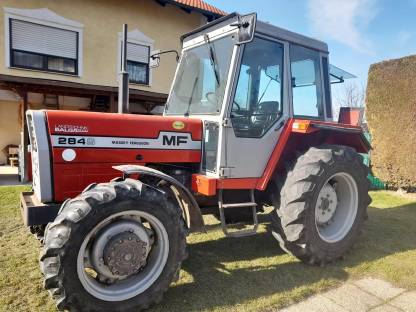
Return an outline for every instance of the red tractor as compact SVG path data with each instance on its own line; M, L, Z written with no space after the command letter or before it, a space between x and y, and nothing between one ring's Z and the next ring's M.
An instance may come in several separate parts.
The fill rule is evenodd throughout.
M327 44L256 20L255 14L246 15L230 14L181 37L183 50L163 116L148 116L61 111L28 111L27 115L32 151L33 175L33 192L22 194L22 207L26 224L35 232L44 233L44 246L39 260L46 287L56 301L58 308L73 311L138 311L160 301L172 281L178 277L182 262L186 257L186 237L189 231L204 231L203 213L216 208L225 235L234 237L255 234L257 229L257 212L265 206L272 206L272 233L283 249L308 264L323 265L342 257L355 241L366 217L369 204L367 170L359 153L367 153L370 148L359 125L332 122L330 84L337 75L330 72ZM249 228L237 229L229 224L250 217L252 221Z

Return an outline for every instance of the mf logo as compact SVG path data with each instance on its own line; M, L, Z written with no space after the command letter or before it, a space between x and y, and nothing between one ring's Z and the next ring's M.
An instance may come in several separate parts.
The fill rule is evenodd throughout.
M182 144L186 144L188 143L188 139L187 136L173 135L163 135L163 143L162 143L165 147L166 145L171 146L179 146Z

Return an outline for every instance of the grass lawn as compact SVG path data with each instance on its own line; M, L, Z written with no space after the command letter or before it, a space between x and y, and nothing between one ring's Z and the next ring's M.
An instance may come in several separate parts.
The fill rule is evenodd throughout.
M217 224L210 224L208 234L194 234L188 237L190 258L184 262L180 280L171 287L161 304L155 307L152 311L267 311L287 305L323 290L337 285L349 278L357 278L366 275L383 278L401 287L416 289L416 198L400 197L389 192L380 191L372 193L373 202L369 210L369 219L359 241L343 261L324 268L307 266L281 251L274 239L266 230L269 222L263 222L261 232L256 236L245 238L224 238ZM0 187L0 311L55 311L54 304L49 298L47 292L42 290L42 281L38 266L39 242L23 227L18 205L18 193L26 187Z

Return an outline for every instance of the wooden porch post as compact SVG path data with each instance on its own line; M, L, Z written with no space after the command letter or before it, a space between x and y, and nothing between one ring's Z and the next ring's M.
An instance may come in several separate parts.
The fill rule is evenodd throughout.
M110 110L108 110L112 113L116 113L117 111L118 104L115 100L115 94L111 92L110 95Z
M26 116L26 112L28 108L28 98L27 91L23 91L22 93L21 91L22 105L22 109L21 114L22 125L23 141L22 143L23 147L22 158L23 159L19 160L23 162L23 172L21 172L21 178L22 182L28 182L28 178L29 176L28 172L29 162L28 148L29 142L29 136L28 132Z

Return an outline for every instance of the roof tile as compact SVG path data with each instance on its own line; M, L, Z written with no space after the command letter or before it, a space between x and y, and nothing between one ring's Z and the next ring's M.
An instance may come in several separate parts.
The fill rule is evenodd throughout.
M185 5L191 7L192 7L209 12L220 15L227 15L227 13L209 4L204 1L200 0L173 0L179 4Z

